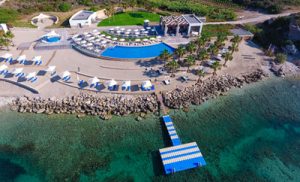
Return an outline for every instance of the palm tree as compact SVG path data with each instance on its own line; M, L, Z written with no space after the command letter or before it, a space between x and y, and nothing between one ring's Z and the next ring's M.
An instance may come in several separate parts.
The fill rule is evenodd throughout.
M218 71L221 67L220 63L221 62L217 61L212 64L213 71L214 69L213 75L217 75L217 69Z
M111 17L113 18L114 12L114 6L113 5L109 5L106 9L105 14L109 17ZM109 22L110 22L110 18L109 18Z
M187 72L191 71L190 70L190 67L194 65L195 65L195 57L191 55L189 55L185 61L185 64L188 68Z
M209 55L207 51L208 50L202 49L198 54L197 58L201 61L205 60L209 58Z
M241 42L242 38L237 35L235 35L230 41L234 43L238 43Z
M171 73L174 73L180 66L177 61L173 60L173 61L167 63L165 66Z
M202 49L206 43L207 42L205 37L199 37L196 41L196 43L198 47L198 51L199 53L200 49Z
M183 46L179 46L175 51L175 53L174 51L175 55L178 57L179 61L180 59L185 53L185 48Z
M186 50L191 53L195 52L196 48L196 46L194 42L190 42L186 47Z
M201 78L205 76L206 73L202 70L197 70L196 74L199 76L197 83L198 81L198 83L201 82Z
M171 55L165 48L164 52L163 50L159 56L159 60L160 58L166 65L166 61L167 63L171 57Z
M229 52L225 53L224 57L225 61L225 63L223 65L225 68L228 61L232 61L233 59L232 53Z

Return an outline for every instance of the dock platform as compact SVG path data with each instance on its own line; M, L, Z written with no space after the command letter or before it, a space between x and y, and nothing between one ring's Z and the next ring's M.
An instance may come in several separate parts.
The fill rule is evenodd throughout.
M171 141L173 146L165 148L159 150L162 161L164 168L165 173L167 174L171 174L176 172L185 170L198 167L204 166L207 164L206 163L198 146L196 142L186 143L188 144L182 144L179 137L176 132L174 125L171 118L167 115L168 116L163 116L163 121L166 127Z

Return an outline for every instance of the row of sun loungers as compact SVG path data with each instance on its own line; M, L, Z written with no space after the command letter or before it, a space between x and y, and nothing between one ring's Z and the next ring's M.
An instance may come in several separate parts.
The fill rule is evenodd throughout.
M13 59L13 55L8 53L5 54L0 57L0 61L3 61L7 63L13 64L15 62L19 62L17 63L22 64L26 65L26 64L29 60L26 59L26 55L22 55L17 58L18 59ZM41 56L36 56L31 60L33 64L33 65L37 65L38 66L42 64L43 62L41 58Z

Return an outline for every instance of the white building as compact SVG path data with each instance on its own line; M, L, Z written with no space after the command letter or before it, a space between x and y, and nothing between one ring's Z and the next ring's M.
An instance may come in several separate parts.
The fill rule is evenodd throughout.
M201 34L204 22L204 20L199 18L193 14L185 14L187 15L173 16L167 16L161 17L160 21L160 25L163 31L165 36L169 35L173 35L194 36L200 36Z
M82 10L76 13L69 19L69 23L71 27L82 27L89 26L96 21L97 16L96 12L84 10Z

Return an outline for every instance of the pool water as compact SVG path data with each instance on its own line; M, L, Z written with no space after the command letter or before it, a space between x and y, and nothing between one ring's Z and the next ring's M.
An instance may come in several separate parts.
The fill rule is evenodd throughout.
M59 42L61 39L61 37L44 37L44 41L49 42L47 43L52 43Z
M107 48L101 55L101 56L106 57L122 59L131 59L148 58L152 58L156 57L160 55L162 51L167 50L172 55L175 49L163 43L159 43L154 45L137 47L116 46L115 47Z

